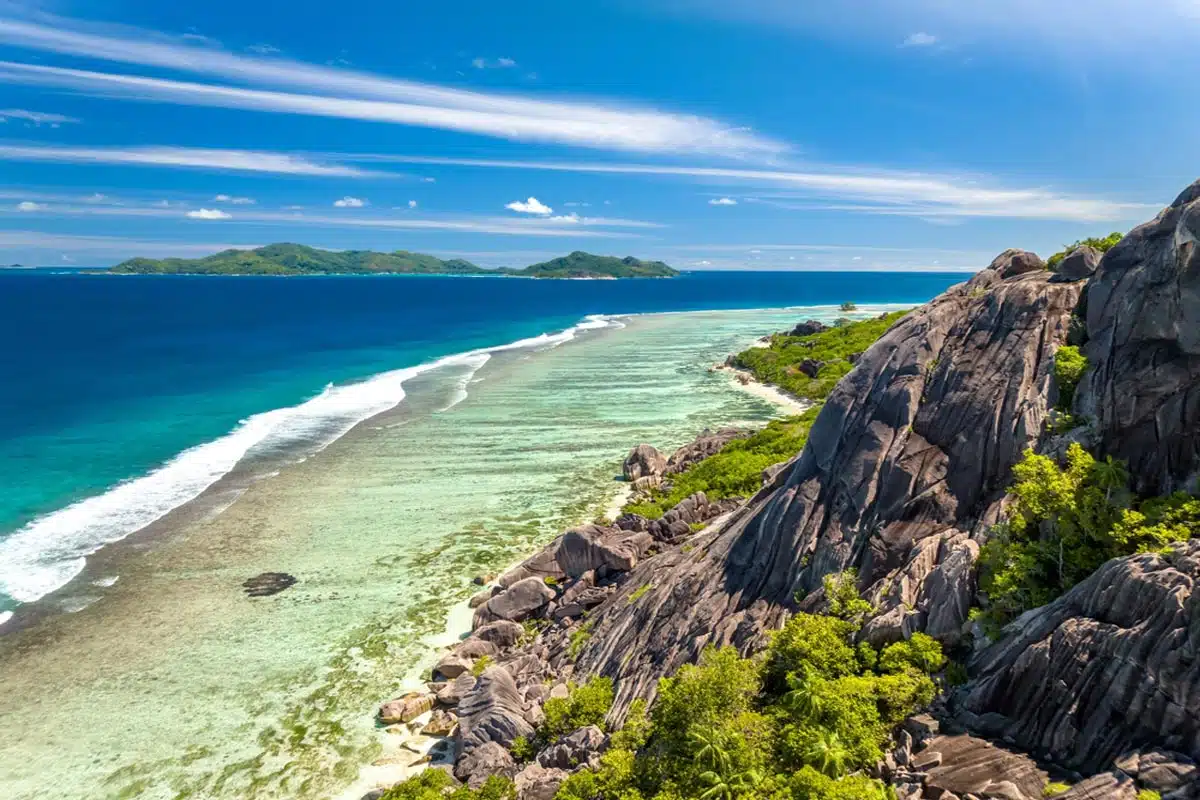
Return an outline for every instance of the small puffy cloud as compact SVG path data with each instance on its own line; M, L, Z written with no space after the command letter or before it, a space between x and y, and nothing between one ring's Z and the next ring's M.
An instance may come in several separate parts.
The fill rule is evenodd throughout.
M411 209L416 209L418 206L418 201L414 200L409 200L407 206Z
M289 205L285 206L283 210L290 211L299 211L305 208L303 205Z
M927 47L936 44L939 40L936 36L923 32L917 32L912 34L902 42L901 47Z
M214 220L222 220L231 218L231 214L219 209L211 209L202 208L186 212L186 216L193 219Z
M232 196L225 194L219 194L213 198L214 202L228 203L235 205L254 205L256 200L248 197Z
M16 209L20 212L34 212L47 210L48 207L45 204L28 201L24 201L17 204Z
M347 196L335 201L333 205L340 208L362 208L368 204L368 200L350 196Z
M477 69L499 69L512 68L517 66L517 62L510 58L487 59L487 58L478 57L472 60L472 65Z
M537 198L531 196L525 201L516 201L506 204L505 208L520 213L540 215L547 216L553 213L553 209L538 201Z
M574 223L578 223L581 219L577 213L572 212L572 213L565 215L558 215L550 217L549 221L553 222Z
M432 177L421 177L421 181L425 183L436 183L436 178Z
M726 197L722 197L720 198L713 198L708 201L709 204L715 206L734 206L738 204L736 200Z

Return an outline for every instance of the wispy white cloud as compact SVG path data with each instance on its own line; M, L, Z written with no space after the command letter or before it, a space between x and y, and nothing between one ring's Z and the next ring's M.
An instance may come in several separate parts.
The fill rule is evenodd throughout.
M289 154L258 151L173 147L67 147L32 145L0 145L0 160L92 164L113 164L147 166L202 168L209 169L299 175L339 177L365 177L372 173L356 168L342 165L317 163L307 158Z
M0 19L0 43L42 51L203 75L235 82L238 86L199 83L8 62L0 66L0 80L65 89L123 99L360 119L442 129L498 138L640 152L669 153L700 153L725 156L771 158L788 147L741 127L698 116L591 101L544 100L505 94L474 92L276 58L265 58L236 54L211 47L197 47L144 30L96 26L54 16L35 19ZM269 90L289 87L297 92Z
M194 219L227 220L232 224L244 223L258 225L289 227L371 228L493 234L538 237L638 238L639 234L623 231L618 229L654 229L662 226L645 221L608 218L550 218L518 219L495 217L382 217L310 214L299 211L242 211L235 216L221 210L201 208L187 212L186 216ZM179 211L157 205L117 205L67 204L48 206L39 205L37 210L63 217L99 217L180 219ZM11 213L21 213L16 205L7 207ZM6 211L5 207L0 207L0 215Z
M246 48L247 51L258 55L273 55L278 54L282 51L278 47L265 43L258 43L247 47Z
M255 205L257 201L253 198L241 196L233 196L226 194L218 194L213 199L214 202L228 203L234 205Z
M728 197L712 198L708 201L709 205L718 206L734 206L738 204L736 200Z
M917 32L910 35L901 43L901 47L927 47L936 44L939 40L936 36L923 32Z
M369 204L367 200L351 196L344 196L344 197L333 202L333 206L340 208L361 208Z
M17 211L22 212L35 212L47 210L48 206L47 205L31 201L21 201L16 206Z
M517 62L513 59L504 57L495 59L491 59L478 57L472 60L472 66L478 69L498 69L513 68L517 66Z
M416 209L418 206L418 201L414 200L409 200L407 204L409 209Z
M1009 188L986 176L925 174L864 167L829 166L807 169L759 169L666 165L486 159L440 158L380 155L356 157L364 161L590 173L681 177L719 184L737 184L788 191L788 195L758 198L744 195L743 202L762 202L796 210L825 210L924 217L979 217L1068 220L1094 222L1136 219L1157 206L1151 203L1127 202L1063 193L1044 187Z
M78 118L52 113L39 112L22 109L1 109L0 114L0 123L11 121L23 121L36 127L43 125L58 127L63 124L76 124L82 122Z
M525 201L516 201L506 204L505 208L520 213L546 216L553 213L553 209L540 202L537 198L531 196Z

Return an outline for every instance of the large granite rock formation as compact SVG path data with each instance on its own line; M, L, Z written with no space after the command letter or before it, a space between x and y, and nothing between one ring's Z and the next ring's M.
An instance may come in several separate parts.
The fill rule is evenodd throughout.
M873 625L872 636L880 642L922 629L953 642L964 625L972 594L971 569L979 535L998 519L1012 464L1041 436L1050 403L1052 355L1065 338L1082 286L1049 282L1049 272L1029 269L1041 259L1011 250L980 274L903 318L869 350L831 395L812 430L806 450L749 504L726 522L688 541L690 547L670 550L638 567L624 587L590 616L592 635L578 661L578 670L615 678L619 692L613 719L619 719L633 698L652 696L657 679L695 658L706 644L733 644L747 651L762 642L764 631L779 626L799 595L815 593L825 574L856 568L885 620ZM629 602L634 588L648 584L651 588Z
M1153 221L1138 227L1105 255L1089 284L1086 297L1088 341L1084 351L1092 365L1077 393L1076 408L1082 414L1095 420L1100 452L1127 461L1138 491L1156 493L1193 483L1200 456L1200 245L1200 184L1195 183Z
M1009 740L1028 751L1089 775L1107 768L1123 753L1145 747L1166 747L1200 760L1200 547L1200 540L1192 540L1167 555L1148 554L1113 560L1055 602L1029 612L1007 628L1004 637L981 654L973 668L976 676L956 702L963 723Z

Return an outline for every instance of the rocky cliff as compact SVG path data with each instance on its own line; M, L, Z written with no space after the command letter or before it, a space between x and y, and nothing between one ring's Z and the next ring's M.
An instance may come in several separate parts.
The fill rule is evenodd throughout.
M1067 440L1128 462L1135 491L1154 494L1195 486L1200 460L1200 182L1102 257L1085 247L1065 258L1056 274L1031 252L1007 250L982 272L901 319L860 358L826 401L802 452L782 469L767 470L762 490L745 504L711 503L702 495L691 496L654 525L636 519L570 531L476 598L476 633L439 665L449 701L460 705L459 777L476 784L486 772L517 773L503 746L540 723L541 703L571 680L598 675L613 679L617 696L608 720L619 725L636 698L653 699L659 680L695 660L707 645L730 645L751 653L793 612L824 610L823 577L855 570L860 592L874 608L860 635L878 646L922 631L967 654L977 630L967 618L978 598L974 567L981 546L1006 513L1013 466L1027 448L1053 450ZM1065 798L1134 797L1138 788L1152 788L1176 800L1200 795L1200 634L1200 540L1165 551L1113 560L1053 603L1025 614L970 660L970 680L939 705L945 734L931 718L897 734L897 748L878 769L904 797L1036 798L1049 773L1079 782ZM1090 365L1074 397L1075 430L1060 436L1047 424L1060 400L1053 376L1054 355L1067 340L1082 344ZM565 771L541 758L516 777L522 798L549 798ZM643 446L624 465L629 480L654 483L671 470L669 461ZM516 622L533 618L546 626L534 640L521 642ZM478 681L464 672L482 652L495 660ZM595 752L584 747L574 762L585 763Z
M617 716L633 698L652 696L658 679L694 659L707 644L732 644L746 651L762 644L764 632L777 628L801 596L806 604L818 603L822 576L853 568L859 570L860 587L874 597L881 612L868 629L878 643L921 629L955 641L965 622L972 594L971 571L981 532L997 519L1013 462L1041 436L1052 399L1050 368L1054 351L1064 341L1083 286L1077 283L1053 283L1036 255L1010 250L980 274L908 315L868 351L828 399L802 454L747 506L711 531L640 566L621 589L591 616L592 636L577 662L579 671L612 677L618 685Z

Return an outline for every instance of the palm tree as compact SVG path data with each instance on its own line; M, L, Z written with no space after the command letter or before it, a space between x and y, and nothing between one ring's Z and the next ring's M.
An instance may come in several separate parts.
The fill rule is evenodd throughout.
M753 791L761 783L762 777L758 771L751 769L732 775L726 771L708 771L700 775L700 781L709 787L700 796L700 800L732 800L735 796Z
M787 674L787 681L789 690L782 699L783 705L803 720L814 720L820 717L824 709L824 703L819 691L820 678L813 667L809 663L804 663L799 671Z
M729 755L722 746L721 736L715 730L705 731L694 730L689 732L688 737L697 749L695 755L696 761L702 764L707 760L712 769L726 774L729 769Z
M809 745L804 754L805 760L829 777L837 778L844 774L851 755L836 732L822 730L818 738Z
M1123 489L1127 486L1129 475L1125 464L1109 455L1104 461L1096 462L1093 468L1093 476L1098 487L1105 490L1106 502L1110 503L1113 490Z

